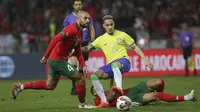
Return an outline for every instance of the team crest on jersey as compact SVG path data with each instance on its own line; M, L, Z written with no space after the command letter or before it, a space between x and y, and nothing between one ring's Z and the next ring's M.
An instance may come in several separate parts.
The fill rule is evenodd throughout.
M123 41L119 38L117 38L117 41L120 45L122 42Z

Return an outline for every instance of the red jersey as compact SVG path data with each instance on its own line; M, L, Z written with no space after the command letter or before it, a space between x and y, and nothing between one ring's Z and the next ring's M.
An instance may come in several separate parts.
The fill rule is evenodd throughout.
M45 53L44 57L53 60L67 60L69 57L73 49L75 49L75 53L77 58L81 65L81 66L85 66L84 58L83 58L81 49L81 45L82 35L82 31L80 31L77 23L72 23L74 24L69 25L63 29L63 31L59 33L51 39L51 41Z
M117 99L121 96L119 94L115 93L114 97L115 97L113 101L109 102L109 105L112 106L116 106ZM94 99L94 103L97 107L99 105L101 100L99 96L98 96ZM124 94L127 94L130 89L130 88L123 90ZM109 92L107 90L105 93L106 97L107 97Z

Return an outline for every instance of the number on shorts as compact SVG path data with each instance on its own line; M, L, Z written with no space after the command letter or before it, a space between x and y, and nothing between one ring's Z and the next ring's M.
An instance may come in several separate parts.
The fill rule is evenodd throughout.
M74 68L70 65L67 66L69 71L74 71Z

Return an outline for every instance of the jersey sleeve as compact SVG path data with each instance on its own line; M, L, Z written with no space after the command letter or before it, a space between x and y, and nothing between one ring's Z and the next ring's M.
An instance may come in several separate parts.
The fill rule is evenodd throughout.
M133 38L128 35L128 34L124 32L124 39L126 43L128 46L133 46L131 45L135 44L135 42Z
M100 39L101 41L100 37L98 37L90 44L95 48L101 48L100 45Z
M58 33L57 35L52 38L45 53L44 57L47 58L48 58L51 52L54 47L58 42L63 40L63 34L62 33Z
M70 37L74 35L74 31L73 27L65 27L61 32L61 33L65 38Z
M62 30L64 31L62 31L52 38L45 53L44 57L47 58L48 58L52 50L58 42L62 41L67 39L67 37L71 37L73 33L73 32L70 28L66 28L66 27Z

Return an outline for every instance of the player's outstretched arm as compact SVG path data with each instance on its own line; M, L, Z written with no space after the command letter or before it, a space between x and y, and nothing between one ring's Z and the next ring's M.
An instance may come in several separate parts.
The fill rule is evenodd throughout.
M96 48L91 44L90 44L86 46L81 48L83 50L81 51L88 52L94 50Z
M58 33L57 35L52 38L49 44L44 56L43 57L40 61L43 65L44 64L47 62L45 60L48 58L51 52L54 47L58 42L63 40L63 36L64 37L62 33Z
M75 47L75 54L79 62L83 69L83 73L86 74L87 74L87 70L85 62L83 57L80 43Z
M95 30L93 25L91 25L90 27L89 25L90 36L90 40L93 41L95 40Z
M152 70L153 69L153 65L145 56L141 49L134 43L135 44L132 44L131 48L134 49L135 52L143 59L146 66L147 66Z

